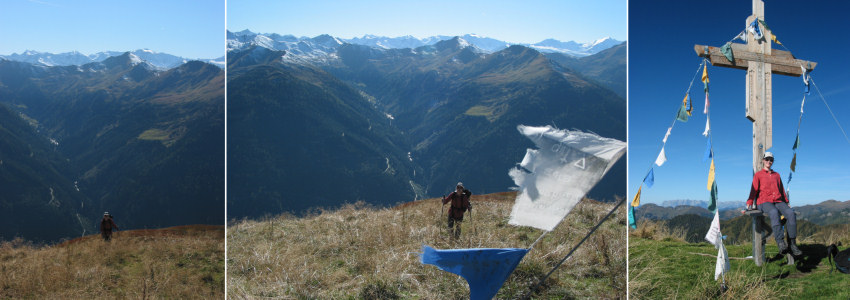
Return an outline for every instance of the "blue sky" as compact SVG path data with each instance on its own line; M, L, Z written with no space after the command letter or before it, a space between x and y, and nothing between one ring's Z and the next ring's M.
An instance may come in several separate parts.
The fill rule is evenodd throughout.
M20 53L29 50L56 53L74 51L89 54L105 51L130 51L144 48L189 58L216 58L224 55L224 0L167 0L123 1L93 0L74 1L52 0L4 0L0 12L0 54Z
M706 140L702 135L706 119L702 112L704 100L701 81L697 78L691 91L695 114L688 122L676 124L666 145L667 161L661 168L652 164L658 155L665 132L670 125L701 60L693 51L694 43L720 47L745 28L745 18L752 14L750 1L719 0L709 5L693 1L665 0L630 3L629 11L629 196L633 197L650 167L654 167L655 184L651 189L643 188L641 203L659 203L665 200L682 199L708 200L709 194L706 188L709 162L701 162ZM850 10L850 4L843 2L811 2L769 1L765 9L765 21L777 37L797 58L818 62L812 76L838 120L846 130L850 130L850 63L846 53L849 43L846 33L850 26L843 14ZM850 199L850 159L850 146L815 89L807 97L800 132L801 145L797 151L797 170L790 185L792 206L817 203L830 199L844 201ZM745 118L745 70L709 66L711 115L719 201L746 201L752 175L751 165L752 123ZM768 150L776 154L775 168L787 181L802 97L802 81L800 77L773 75L773 148Z
M274 33L313 37L323 33L342 38L361 37L366 34L393 37L409 35L421 38L437 35L453 35L475 34L514 43L536 43L548 38L564 41L590 42L608 36L622 41L626 39L626 0L576 1L449 1L445 0L427 1L334 1L328 0L306 1L228 1L227 28L232 31L249 30L260 33Z

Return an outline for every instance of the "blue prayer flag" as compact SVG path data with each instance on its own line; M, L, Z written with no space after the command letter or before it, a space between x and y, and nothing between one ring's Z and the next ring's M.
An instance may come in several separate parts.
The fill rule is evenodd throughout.
M466 279L470 289L470 299L492 299L512 272L530 249L520 248L483 248L438 250L424 245L421 257L421 263L435 265L441 270L456 274Z
M711 138L707 139L706 148L704 152L704 156L702 160L704 162L705 162L713 156L711 149L712 151Z
M751 34L752 33L755 39L758 40L762 39L763 35L759 27L757 21L759 20L755 20L749 25L748 30Z
M654 182L654 173L653 168L650 168L650 170L643 180L644 184L646 184L648 188L651 188L653 186Z
M805 71L805 72L802 77L803 77L804 87L804 93L808 95L809 93L810 95L810 79L808 71Z

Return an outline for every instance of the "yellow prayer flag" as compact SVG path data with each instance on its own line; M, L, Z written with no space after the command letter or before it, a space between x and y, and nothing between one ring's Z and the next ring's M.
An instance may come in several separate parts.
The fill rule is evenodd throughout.
M778 41L777 37L775 35L771 34L772 40L774 42L779 45L782 45L782 43Z
M715 166L713 158L712 158L709 172L707 186L707 190L711 191L712 185L715 179Z
M705 83L708 83L709 81L708 75L707 72L707 63L706 65L705 63L702 77L702 81Z
M796 164L796 154L795 152L791 163L790 168L792 172L795 172Z
M689 96L687 93L683 101L683 106L688 106L688 108L686 111L687 115L690 116L693 114L691 113L693 109L692 102L691 102L689 106Z
M640 201L640 197L641 193L642 185L641 185L631 204L631 206L635 207L639 206Z

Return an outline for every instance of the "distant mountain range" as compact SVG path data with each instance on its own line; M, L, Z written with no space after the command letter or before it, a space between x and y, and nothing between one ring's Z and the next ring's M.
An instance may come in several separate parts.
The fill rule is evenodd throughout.
M665 207L649 203L640 206L636 209L635 214L637 220L652 220L659 221L672 232L682 232L688 242L704 242L704 237L710 226L713 214L703 207L699 207L687 205L678 205L674 207ZM798 235L805 238L817 236L824 238L830 238L830 232L836 230L845 231L850 222L850 201L842 201L828 200L818 204L793 207L798 214ZM751 217L742 215L739 209L721 210L721 231L727 238L726 243L735 244L750 242L752 238ZM668 203L698 203L702 201L688 200L676 200ZM764 220L769 223L769 218Z
M36 65L49 66L68 66L75 65L79 66L90 63L97 62L101 62L111 57L123 55L126 52L111 51L99 52L94 54L86 55L76 51L57 54L28 50L19 54L15 53L10 55L0 55L0 60L4 59L13 61L26 62ZM213 59L189 59L165 53L161 53L146 49L140 49L130 52L130 53L159 69L164 70L173 68L193 60L203 61L224 68L224 57Z
M660 206L668 207L687 206L692 206L708 208L708 201L700 200L692 200L684 199L682 200L667 200L662 202ZM743 209L746 205L746 203L741 201L721 201L717 203L718 208L722 211L734 209Z
M639 206L635 211L635 215L637 219L645 218L655 220L668 220L681 215L691 214L712 219L713 215L707 208L707 203L705 201L695 200L670 200L663 202L661 206L651 203L647 203ZM798 214L798 218L819 225L841 224L850 223L850 200L842 202L834 200L828 200L818 204L799 206L792 206ZM740 211L744 209L745 203L734 201L720 202L718 206L720 210L720 217L724 220L732 219L741 215Z
M434 36L421 39L411 36L395 37L391 38L382 36L368 35L359 38L345 39L324 35L313 37L296 37L292 35L286 35L255 33L247 30L236 32L227 31L228 51L239 49L254 45L276 50L283 50L300 55L310 53L315 57L324 54L333 53L330 49L334 49L345 43L366 46L379 49L414 49L424 46L433 45L441 41L450 40L456 36ZM514 45L519 45L534 49L542 53L560 53L575 57L582 57L598 53L604 50L623 43L608 37L587 43L580 43L572 41L564 42L553 39L549 39L533 44L523 44L511 43L473 34L467 34L459 37L479 49L487 53L497 52Z
M52 241L97 231L97 221L105 210L113 214L121 228L152 228L190 224L223 224L224 182L224 71L219 67L201 61L191 61L165 71L128 52L99 61L76 66L48 66L0 59L0 195L0 240L18 236L37 241Z
M625 71L625 43L573 61L575 68L566 67L531 47L513 45L495 52L483 50L461 36L413 48L389 48L354 44L326 35L306 40L274 34L262 35L228 32L228 210L228 218L254 217L285 212L301 214L317 207L336 207L343 203L360 201L385 206L448 193L459 180L476 194L507 191L513 184L507 173L533 145L517 132L516 125L553 125L595 132L603 136L625 140L625 99L601 80ZM600 200L613 200L615 196L625 197L625 160L621 160L588 196ZM599 79L586 75L601 69L618 71L596 73ZM575 71L582 66L588 73Z

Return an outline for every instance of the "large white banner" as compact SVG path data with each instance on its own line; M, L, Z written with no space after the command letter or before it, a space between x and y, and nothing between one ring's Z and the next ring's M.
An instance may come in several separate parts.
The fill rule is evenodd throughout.
M524 226L529 226L550 231L560 222L625 152L626 143L615 139L601 137L592 133L554 129L550 126L534 127L518 125L519 132L533 141L538 149L528 149L519 167L510 170L509 174L520 189L511 214L510 224Z

